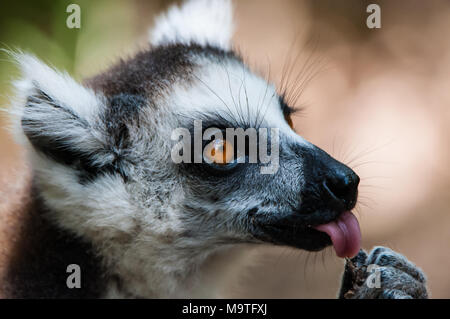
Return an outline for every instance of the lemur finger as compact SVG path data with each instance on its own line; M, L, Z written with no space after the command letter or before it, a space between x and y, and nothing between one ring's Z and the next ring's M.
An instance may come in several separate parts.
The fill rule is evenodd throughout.
M414 264L408 260L402 255L390 249L385 247L380 246L373 249L369 255L367 259L367 265L374 264L381 266L386 266L393 267L402 271L408 274L420 282L425 283L426 279L421 269Z
M403 299L410 298L423 299L428 297L425 285L415 279L406 273L392 267L379 267L372 271L363 284L353 291L349 298L356 299Z
M389 290L385 290L380 294L379 299L412 299L414 298L403 291L394 289L387 289Z
M366 280L371 280L369 285L373 286L377 284L377 278L379 278L380 287L383 291L394 290L398 290L403 292L409 295L413 298L419 299L423 299L428 297L426 286L421 282L412 277L411 275L397 268L386 266L382 266L374 270L375 276L370 277Z
M358 268L366 264L366 261L368 257L367 253L362 249L361 248L357 255L349 260Z
M392 250L388 248L383 246L376 246L370 251L368 257L366 261L367 264L374 264L377 257L381 254L386 251L390 251Z

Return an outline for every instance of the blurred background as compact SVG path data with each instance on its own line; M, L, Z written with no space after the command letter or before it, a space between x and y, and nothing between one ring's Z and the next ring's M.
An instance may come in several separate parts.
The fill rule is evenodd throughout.
M388 246L404 254L427 273L433 298L450 298L450 38L450 2L434 0L371 1L355 0L234 0L236 28L234 43L249 64L271 78L276 84L283 82L293 104L304 107L303 112L295 118L295 130L304 137L352 167L361 177L360 201L355 212L360 220L365 250L377 245ZM93 75L113 64L120 57L127 57L146 45L147 31L152 25L154 17L174 1L117 0L76 1L81 6L81 29L66 28L66 7L75 1L33 0L1 1L0 8L0 48L28 50L58 68L66 70L79 80ZM224 283L223 294L227 297L272 298L335 298L344 263L329 249L317 254L277 247L262 247L254 252L245 272L231 273ZM20 217L15 213L21 205L29 176L20 147L15 144L7 130L7 121L0 113L0 274L15 232L20 228ZM6 54L0 51L0 106L7 107L11 88L10 81L18 76L18 71ZM366 27L367 7L372 2L381 6L381 29L370 29Z

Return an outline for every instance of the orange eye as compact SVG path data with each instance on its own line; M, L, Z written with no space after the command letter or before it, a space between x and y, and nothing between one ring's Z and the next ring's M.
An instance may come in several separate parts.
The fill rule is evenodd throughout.
M234 151L232 144L222 139L216 139L207 145L204 150L204 157L207 162L212 163L223 165L228 164L232 162L234 157Z
M291 128L292 130L294 127L291 115L289 114L285 114L285 116L284 116L286 121Z

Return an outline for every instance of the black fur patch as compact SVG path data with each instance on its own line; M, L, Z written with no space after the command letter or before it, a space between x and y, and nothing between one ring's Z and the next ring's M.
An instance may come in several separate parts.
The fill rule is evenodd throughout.
M216 58L221 60L228 59L240 59L234 53L210 46L203 46L195 44L186 45L184 44L172 44L160 46L138 53L135 57L126 61L122 60L115 66L104 73L86 81L86 84L94 89L99 91L108 96L123 94L140 95L148 99L152 103L152 98L164 93L177 80L181 79L189 81L194 65L191 58L194 56L205 56L213 59Z
M101 265L101 260L91 245L69 232L59 228L46 218L49 210L39 197L35 190L33 190L33 200L30 204L27 218L24 222L20 238L15 244L13 257L8 266L6 276L7 283L6 292L8 298L99 298L104 291L106 280L105 272ZM67 277L71 274L66 272L69 264L78 264L81 269L81 288L69 289L66 284Z
M111 141L111 146L118 150L127 149L131 147L129 130L128 125L134 125L139 127L139 112L146 103L146 101L142 96L121 93L109 99L109 105L105 112L101 116L106 128L106 132Z

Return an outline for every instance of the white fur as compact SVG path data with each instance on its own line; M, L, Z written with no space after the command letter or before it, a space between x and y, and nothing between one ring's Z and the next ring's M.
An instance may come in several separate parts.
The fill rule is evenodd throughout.
M155 26L150 35L150 40L153 45L157 45L173 43L179 43L188 44L193 42L203 45L207 44L219 47L228 50L230 47L230 42L233 30L232 19L232 7L231 0L189 0L180 7L174 6L169 9L167 13L157 17Z
M49 206L58 211L57 216L51 216L59 225L93 241L96 245L103 246L108 245L108 241L125 236L129 236L135 226L134 219L136 215L136 208L132 205L123 183L119 177L107 175L97 178L95 182L87 185L79 185L75 171L65 166L35 155L32 159L35 171L38 175L38 186L43 190L42 195Z
M72 147L95 153L105 145L104 136L95 125L99 111L104 107L104 97L81 85L72 78L65 72L60 72L50 67L32 55L21 53L10 53L19 67L22 74L20 79L14 82L15 93L9 113L11 114L14 135L17 141L30 149L29 143L23 132L21 120L25 118L41 124L37 126L28 126L27 131L45 135L51 139L68 140ZM40 90L50 97L53 103L71 112L90 125L85 128L80 126L78 122L59 109L54 107L44 100L33 102L28 101L29 97L38 97ZM103 155L93 159L101 162L111 159ZM28 104L29 108L24 107Z
M175 86L167 104L174 107L176 111L186 116L193 116L193 114L202 114L210 112L215 112L228 119L249 119L252 124L257 121L262 127L277 128L282 132L293 139L305 145L311 144L297 134L290 128L285 119L278 100L278 96L275 86L249 70L244 66L236 61L232 60L219 64L203 59L198 59L197 63L201 66L196 74L195 84L187 88L183 85Z
M31 96L34 90L39 89L51 96L54 100L71 109L82 118L89 119L96 114L99 106L99 101L94 92L84 87L78 83L65 72L60 72L50 67L32 55L28 54L13 54L21 69L23 80L17 83L16 88L25 96Z

